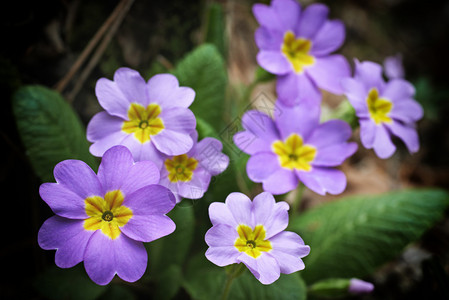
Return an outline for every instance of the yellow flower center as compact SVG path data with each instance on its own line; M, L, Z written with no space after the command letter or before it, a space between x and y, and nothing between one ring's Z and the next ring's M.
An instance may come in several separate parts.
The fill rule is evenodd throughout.
M310 145L304 145L302 137L297 134L292 133L285 141L275 141L272 145L272 149L274 153L278 155L279 161L281 166L290 170L296 169L302 171L309 171L312 169L311 162L315 159L317 152L316 148Z
M393 107L393 103L388 100L383 98L379 98L379 94L377 88L372 88L368 94L367 100L367 104L370 116L373 121L378 125L382 123L391 123L392 119L389 117L389 113L390 113Z
M182 155L175 156L172 158L166 159L164 164L168 172L169 172L168 177L171 182L175 182L182 181L186 182L191 180L193 176L193 171L197 168L198 162L194 157L189 157L185 154Z
M266 231L263 225L259 225L255 226L254 230L247 225L241 224L237 227L237 231L239 236L236 240L234 244L238 251L243 252L252 257L256 258L261 255L261 252L269 252L272 248L270 240L265 240Z
M120 228L126 224L131 218L133 214L131 209L122 205L124 198L123 193L119 190L114 190L106 193L104 197L96 196L92 196L85 199L85 212L90 217L83 222L84 229L92 231L100 229L105 235L112 239L116 238L121 234Z
M146 108L141 105L136 103L132 103L128 111L128 121L124 121L121 130L129 134L133 134L136 139L142 143L150 141L150 137L157 134L164 129L164 125L162 119L158 117L161 112L161 107L157 104L149 104Z
M310 40L302 38L297 39L292 31L287 31L284 35L283 43L281 47L281 51L287 58L296 73L300 73L303 72L304 68L308 66L313 65L315 61L314 57L309 54L312 44Z

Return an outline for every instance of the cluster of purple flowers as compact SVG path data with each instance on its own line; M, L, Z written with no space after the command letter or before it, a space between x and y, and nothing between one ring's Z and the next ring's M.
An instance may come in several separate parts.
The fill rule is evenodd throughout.
M345 94L359 117L361 141L364 147L373 149L380 158L388 158L396 149L391 140L392 135L402 139L410 152L416 152L420 146L414 124L424 115L421 106L413 99L414 87L402 77L404 72L389 60L387 71L391 79L387 83L382 76L382 66L372 62L355 62L355 75L351 77L350 65L342 55L332 53L344 43L345 31L342 21L328 19L329 9L323 4L312 4L303 10L296 0L273 0L270 6L259 4L254 5L253 12L260 25L254 35L260 51L256 60L266 70L277 75L278 105L283 113L274 118L255 110L247 111L242 119L243 130L234 136L235 145L250 156L247 165L248 178L261 184L265 191L252 200L240 193L231 193L224 203L212 203L208 210L213 227L207 233L205 239L208 246L206 257L218 266L243 262L261 283L269 284L278 279L281 273L289 274L305 268L302 258L311 250L296 233L284 231L288 224L288 203L275 201L272 194L283 194L295 189L300 182L320 195L342 193L346 187L346 175L336 168L357 150L357 144L348 141L352 135L351 127L341 119L320 123L321 89L337 94ZM87 127L87 139L91 142L90 153L103 158L97 174L81 161L69 160L60 163L54 168L55 183L44 183L40 188L40 195L56 214L44 223L38 234L39 245L45 249L56 249L55 263L65 269L83 261L86 271L93 281L102 285L110 282L115 274L127 281L139 280L147 267L147 254L143 244L170 234L175 230L175 223L166 215L182 198L201 199L209 186L211 178L227 169L229 161L219 140L208 137L198 141L195 116L189 108L196 94L190 87L180 87L175 76L168 74L155 75L147 83L136 71L122 67L115 72L114 80L99 79L96 86L96 96L104 110L93 117Z
M55 264L66 269L83 261L88 274L94 282L101 285L109 283L115 274L127 281L136 281L144 274L147 264L147 254L142 242L149 242L172 233L175 229L175 224L166 214L183 198L200 199L208 188L212 176L220 174L228 167L229 159L222 151L221 141L208 137L198 142L195 116L188 108L194 100L195 92L189 87L180 87L176 77L170 74L160 74L153 77L147 82L136 71L126 68L120 68L115 72L114 81L103 78L97 81L96 94L100 104L105 110L95 115L88 125L87 139L92 142L90 150L93 155L103 157L97 175L83 161L67 160L56 165L54 172L56 183L44 183L40 189L40 195L56 215L45 222L38 233L39 245L44 249L56 249Z

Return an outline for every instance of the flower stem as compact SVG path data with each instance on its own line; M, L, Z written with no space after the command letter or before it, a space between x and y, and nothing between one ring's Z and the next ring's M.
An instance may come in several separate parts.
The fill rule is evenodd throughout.
M294 216L298 214L298 212L302 199L303 194L305 189L305 185L304 184L300 182L298 187L296 196L292 204L291 209L291 215Z
M245 267L243 263L238 263L240 264L235 264L230 267L227 271L227 278L221 298L221 300L227 300L227 299L229 295L231 285L234 279L241 275L245 270Z

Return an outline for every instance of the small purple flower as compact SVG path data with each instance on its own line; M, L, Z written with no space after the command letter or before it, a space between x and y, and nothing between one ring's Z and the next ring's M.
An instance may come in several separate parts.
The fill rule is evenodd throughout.
M244 152L251 155L247 164L247 175L253 182L262 182L264 190L276 194L282 194L295 189L301 180L308 188L319 194L323 195L327 192L331 194L339 194L346 188L346 178L343 172L333 168L339 165L356 151L358 145L347 142L352 133L350 126L342 120L332 120L319 125L320 107L318 103L303 102L300 106L292 107L280 106L282 113L274 120L264 113L257 111L247 111L242 118L242 124L245 131L237 133L234 137L235 144Z
M263 284L271 284L279 278L280 273L291 274L305 268L302 258L309 254L310 249L296 233L284 231L288 224L288 213L289 205L285 202L276 203L271 193L263 192L255 197L252 202L246 195L239 193L231 193L226 199L225 203L213 202L209 208L209 214L213 227L205 234L205 240L209 247L205 254L208 260L221 267L236 263L244 263L255 277Z
M46 220L40 229L38 235L38 242L41 248L48 250L56 249L55 260L56 265L62 268L70 268L83 261L88 275L96 283L102 285L108 284L116 274L125 281L134 282L143 276L147 265L147 253L142 242L149 242L172 233L175 228L174 222L166 215L175 205L175 197L167 188L157 184L159 180L159 171L155 164L150 161L134 162L131 152L124 146L116 146L105 152L97 174L84 162L77 160L66 160L55 165L54 174L57 183L43 183L39 191L42 198L50 207L56 215Z
M378 64L368 61L362 62L356 61L354 78L343 79L342 84L349 101L355 109L360 125L360 135L363 146L368 149L374 149L375 153L381 158L388 158L395 152L396 148L391 140L391 135L397 136L403 141L411 153L419 151L419 139L415 128L415 124L423 115L423 108L413 99L415 92L414 86L404 79L398 78L385 82L382 76L382 67Z
M374 290L374 286L372 283L361 280L356 278L351 278L350 281L349 285L348 292L352 294L363 294L370 293Z
M222 143L216 139L208 137L197 142L198 137L196 131L191 136L194 141L194 145L188 153L176 156L166 157L161 172L161 179L160 184L169 188L176 196L178 202L182 201L180 197L191 199L197 199L202 198L204 194L207 190L212 176L215 176L223 172L227 167L229 163L229 157L222 153Z
M92 144L89 151L96 156L102 156L104 152L114 145L124 145L131 151L135 160L152 160L161 168L162 160L160 153L167 155L179 155L188 152L193 144L190 134L196 128L196 120L194 114L188 108L194 100L195 93L190 87L180 87L177 78L170 74L159 74L154 76L146 83L137 71L126 68L119 68L114 75L114 82L103 77L97 81L96 94L100 104L105 110L95 115L88 124L87 131L87 138Z
M302 11L299 3L294 0L273 0L270 6L259 4L253 5L253 12L260 25L255 34L255 39L260 51L257 56L257 60L260 66L272 73L278 75L277 88L277 93L280 101L287 105L292 106L305 99L310 99L314 101L320 101L321 97L320 88L336 94L342 94L340 83L341 79L350 76L350 67L346 59L341 55L330 55L343 44L345 37L345 30L344 25L340 20L327 20L329 11L328 7L322 4L312 4Z

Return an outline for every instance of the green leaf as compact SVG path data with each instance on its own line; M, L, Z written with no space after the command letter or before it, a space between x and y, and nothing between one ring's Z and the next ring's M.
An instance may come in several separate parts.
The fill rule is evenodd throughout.
M449 203L449 195L441 190L425 189L421 190L406 190L382 195L368 196L364 195L351 197L315 208L292 220L288 229L298 233L311 248L311 252L304 260L306 267L302 274L304 279L309 283L328 278L362 278L376 270L381 265L396 257L406 245L417 240L425 231L442 218L444 211Z
M85 162L95 170L99 164L94 157L88 152L89 144L86 138L85 129L76 113L73 110L64 100L60 94L50 89L40 86L26 86L19 89L13 97L13 109L17 124L18 130L33 168L38 176L44 181L53 181L53 170L55 165L60 162L67 159L78 159Z
M282 274L277 281L270 285L263 285L247 270L233 281L228 299L245 300L252 300L293 299L297 300L306 299L306 288L304 283L298 273L288 275ZM206 259L203 253L199 253L190 261L186 271L186 274L183 286L192 298L198 300L220 299L226 280L226 273L224 269L213 264Z
M213 44L218 50L223 57L227 57L227 49L225 35L226 30L225 25L225 18L222 6L218 3L211 3L208 8L207 15L206 27L205 38L205 42L208 43Z
M35 279L34 285L38 292L47 299L53 299L57 300L62 299L69 299L76 300L76 299L85 300L96 299L107 290L107 286L101 286L97 285L89 279L81 264L73 268L67 269L63 269L55 267L52 267L40 274L38 278Z
M180 266L172 264L172 265L165 267L165 269L158 277L157 284L155 287L154 295L154 299L158 299L162 300L167 299L172 299L176 295L180 288L182 283L182 271Z
M203 119L214 127L218 132L223 126L223 121L222 116L224 108L227 80L226 70L222 56L213 45L205 44L198 47L190 53L178 64L173 73L178 79L181 85L191 87L196 93L195 99L190 108L194 113L196 117Z

